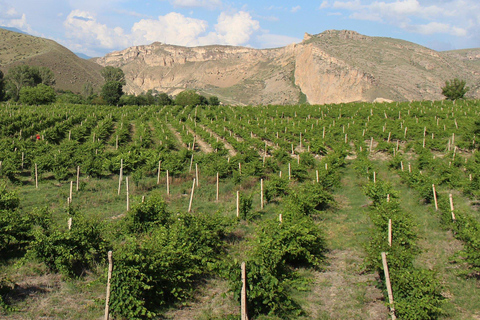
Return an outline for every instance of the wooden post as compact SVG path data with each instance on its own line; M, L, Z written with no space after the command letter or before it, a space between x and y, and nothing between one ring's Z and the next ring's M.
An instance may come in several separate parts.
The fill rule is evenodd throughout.
M109 308L110 292L111 278L113 269L112 252L113 251L108 251L108 259L109 265L108 270L107 281L106 298L105 311L105 315L104 319L107 320L109 320Z
M115 150L118 150L118 135L116 135L116 139Z
M436 189L434 184L432 184L433 197L434 197L435 210L438 211L438 204L437 200Z
M196 180L194 177L193 181L191 193L189 204L188 211L190 214L191 210L193 199L194 192Z
M261 194L260 192L261 200L261 208L263 211L264 207L264 188L263 179L261 179Z
M170 192L169 181L170 183L169 179L170 181L169 176L169 170L166 170L166 183L167 191L167 195L170 195Z
M239 219L240 207L240 196L239 191L237 191L236 196L237 196L236 199L236 214Z
M401 171L404 171L404 168L403 161L401 161Z
M189 172L193 171L192 170L193 162L194 155L192 154L189 168Z
M316 172L316 182L319 183L319 173L317 169Z
M376 173L374 170L373 175L373 182L376 183Z
M371 153L373 149L373 137L371 137L370 146L369 152Z
M388 226L388 241L390 248L392 245L392 221L393 220L389 219Z
M219 199L219 174L217 171L216 178L216 200L218 203Z
M198 188L199 184L199 176L198 165L196 162L195 167L195 173L196 185Z
M72 220L71 216L68 220L68 230L71 230L72 224Z
M291 165L289 161L288 166L288 175L290 181L291 178Z
M38 188L38 168L36 162L35 164L35 184L37 190Z
M72 202L73 198L73 181L70 181L70 187L69 194L70 202Z
M279 214L279 222L282 223L283 223L283 215L281 214Z
M390 307L391 315L391 319L394 320L396 319L394 305L393 294L391 286L389 273L387 261L385 251L381 253L385 277Z
M246 267L245 262L242 262L241 267L242 288L241 293L241 320L248 320L247 307L247 298L246 287L247 289L246 282Z
M76 190L78 193L79 189L79 182L80 170L80 166L77 166L77 173L76 186Z
M22 156L21 165L22 171L24 168L24 152L22 152Z
M121 189L121 185L123 178L123 159L121 159L121 164L119 176L118 193L119 196L120 194Z
M161 159L158 164L157 180L157 185L161 184L160 183L160 179L161 167Z
M449 198L451 211L452 219L454 221L456 221L456 218L454 212L453 198L452 194L449 194Z
M129 184L128 175L126 178L126 204L127 210L128 212L130 208L129 199Z

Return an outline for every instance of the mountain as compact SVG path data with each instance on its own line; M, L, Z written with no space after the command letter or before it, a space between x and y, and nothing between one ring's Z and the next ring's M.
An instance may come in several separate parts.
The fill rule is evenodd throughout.
M123 69L127 78L126 92L138 94L153 89L173 95L190 87L207 96L216 94L223 103L246 104L292 104L306 101L312 104L337 103L355 101L410 100L442 100L441 88L447 80L457 77L465 80L472 89L469 93L471 97L480 97L480 59L470 60L472 51L458 52L438 52L413 43L397 39L365 36L353 31L343 30L329 30L317 35L305 34L304 41L281 48L261 50L243 47L221 46L186 47L155 43L150 45L130 47L92 60L103 66L115 66Z
M102 85L103 79L100 73L102 67L92 61L88 61L80 58L66 48L51 40L11 31L0 28L0 69L6 74L11 67L22 64L48 67L53 71L56 81L55 88L62 90L69 90L80 93L85 82L90 82L94 87L98 88Z

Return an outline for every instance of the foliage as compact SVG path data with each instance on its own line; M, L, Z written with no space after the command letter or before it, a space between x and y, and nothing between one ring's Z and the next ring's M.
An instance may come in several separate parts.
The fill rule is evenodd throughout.
M457 78L454 79L449 81L447 80L444 87L442 87L442 93L447 99L452 100L463 99L465 95L469 90L469 87L465 87L466 83L465 80L460 80Z
M49 269L54 272L59 272L69 277L81 276L87 270L91 269L98 263L105 260L108 244L104 236L104 228L103 223L95 219L88 218L82 213L73 211L71 231L66 229L50 225L35 229L33 234L35 239L30 243L29 254L37 258L46 264Z
M3 101L5 98L5 83L4 74L0 69L0 101Z
M40 84L47 86L52 86L55 82L53 73L50 69L46 67L41 67L24 65L20 65L9 69L6 79L7 79L7 95L12 99L16 101L19 99L21 90L24 87L34 87Z
M165 225L169 223L170 213L166 209L166 203L161 197L157 195L153 195L144 202L136 205L129 211L127 213L126 221L129 232L136 233L145 232L152 229L158 225Z
M49 104L55 102L56 98L55 92L53 88L41 83L34 87L22 87L19 93L19 99L21 103L28 105L42 105Z
M143 235L129 236L114 252L115 261L112 280L111 312L117 316L130 319L144 319L154 317L156 311L179 301L183 300L191 294L197 280L212 272L214 266L219 260L224 251L224 244L222 240L229 228L230 222L217 214L179 214L164 225L159 225L148 233Z
M295 212L301 213L305 215L313 215L319 213L319 211L325 210L334 205L335 201L332 194L327 190L319 183L310 183L308 184L303 184L298 187L294 189L287 199L287 206L288 210Z
M117 82L121 84L122 86L126 84L125 75L122 69L120 68L109 66L107 66L101 70L101 74L105 81L105 83L112 82Z
M206 98L199 94L194 90L185 90L181 92L175 97L175 103L176 105L185 106L194 106L204 104L206 104Z
M116 105L119 103L120 99L123 94L122 83L118 81L108 81L102 86L101 93L102 98L106 101L107 104L112 105Z
M213 106L217 106L221 103L220 102L217 96L210 96L208 99L208 104Z

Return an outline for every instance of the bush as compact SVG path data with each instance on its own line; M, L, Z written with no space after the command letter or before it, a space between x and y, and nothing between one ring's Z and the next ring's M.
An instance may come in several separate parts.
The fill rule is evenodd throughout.
M452 100L463 99L465 94L469 91L469 87L465 87L466 83L465 80L460 80L456 78L450 81L447 80L444 87L442 87L442 93L448 100Z
M21 103L28 105L36 105L49 104L55 102L56 98L56 93L55 95L54 89L44 84L40 84L35 87L24 87L20 90L19 99Z

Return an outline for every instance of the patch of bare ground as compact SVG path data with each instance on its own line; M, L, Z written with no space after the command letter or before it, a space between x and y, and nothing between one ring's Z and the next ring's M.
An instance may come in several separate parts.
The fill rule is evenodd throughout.
M233 293L229 292L227 282L219 279L209 279L197 292L192 301L186 303L186 305L180 308L169 311L164 315L163 319L187 320L196 319L221 319L230 315L239 315L240 311L239 303L234 300Z
M237 152L233 147L232 145L228 143L225 139L214 132L209 128L201 125L201 128L210 134L214 136L217 140L221 140L224 144L226 149L227 149L230 156L232 157L236 156Z
M46 274L42 275L34 275L24 276L22 280L16 282L16 286L11 295L11 300L20 311L16 311L6 314L0 314L0 319L21 320L40 319L44 320L69 319L102 319L103 307L97 302L104 298L104 291L94 290L88 294L82 290L78 290L73 283L63 281L61 275L57 274ZM90 292L92 288L86 290Z
M179 143L180 145L186 148L187 147L185 143L183 141L180 134L170 125L172 124L167 124L168 129L172 132Z
M370 320L387 319L389 314L384 299L383 293L375 286L378 280L377 274L365 273L361 272L362 258L357 251L349 249L342 250L334 250L327 254L328 264L324 272L315 272L312 292L307 298L307 303L305 310L311 319L357 319Z
M203 151L205 153L211 153L213 152L213 148L207 143L191 129L187 127L186 127L190 134L192 134L195 138L195 142L198 143L199 146L202 152Z

